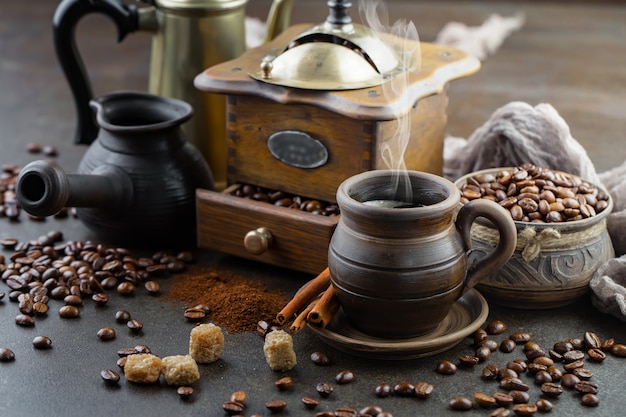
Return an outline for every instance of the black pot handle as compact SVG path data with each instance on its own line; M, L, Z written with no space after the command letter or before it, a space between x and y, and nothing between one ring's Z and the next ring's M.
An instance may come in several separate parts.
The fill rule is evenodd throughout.
M90 144L97 136L99 128L89 103L93 96L91 85L75 41L75 29L78 22L85 15L96 12L105 14L113 20L118 30L118 42L122 41L126 35L138 29L138 16L136 7L132 5L126 5L117 0L63 0L56 9L53 19L53 25L54 45L58 60L71 88L77 110L77 127L74 140L75 144Z

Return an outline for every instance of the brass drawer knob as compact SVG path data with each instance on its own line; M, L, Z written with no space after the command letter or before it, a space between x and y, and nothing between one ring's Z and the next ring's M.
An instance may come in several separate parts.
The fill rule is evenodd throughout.
M244 246L247 251L252 254L256 255L260 255L266 252L272 242L272 237L271 233L269 229L265 227L261 227L257 229L250 231L245 235L244 240Z

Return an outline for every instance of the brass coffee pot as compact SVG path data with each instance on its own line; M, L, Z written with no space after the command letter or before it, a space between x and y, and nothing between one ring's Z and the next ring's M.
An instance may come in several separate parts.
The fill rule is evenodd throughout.
M77 124L75 142L79 144L89 144L97 137L98 127L88 103L93 97L90 83L74 39L75 28L81 18L90 13L103 13L113 20L118 30L118 41L123 40L127 34L138 30L153 32L149 83L149 93L180 99L192 105L196 116L182 127L187 140L198 148L212 169L216 188L224 188L226 181L225 106L224 96L208 94L198 91L193 84L194 77L205 69L217 64L237 57L245 51L245 10L248 0L141 0L150 5L144 8L125 4L118 0L63 0L58 6L53 19L54 44L58 59L71 88L77 108ZM267 21L268 33L266 41L288 27L293 0L273 0Z

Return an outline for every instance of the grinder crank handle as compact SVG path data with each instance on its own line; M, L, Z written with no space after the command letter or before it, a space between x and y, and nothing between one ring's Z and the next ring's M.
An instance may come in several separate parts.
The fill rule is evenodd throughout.
M118 42L122 41L126 35L138 29L139 23L137 8L133 5L126 5L117 0L63 0L56 9L53 19L53 30L55 51L59 62L69 84L74 98L77 112L77 127L74 140L75 144L90 144L97 136L99 128L89 103L93 96L91 85L75 41L75 28L82 17L91 13L102 13L110 17L116 25L118 30Z

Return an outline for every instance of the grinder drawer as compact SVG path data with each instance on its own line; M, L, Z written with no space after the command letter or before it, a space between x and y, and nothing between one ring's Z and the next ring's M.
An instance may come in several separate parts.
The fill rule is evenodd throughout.
M315 274L325 269L327 265L327 253L330 239L340 216L325 216L273 205L268 203L230 195L230 188L221 193L200 189L196 191L197 237L199 247L279 266L294 270Z

